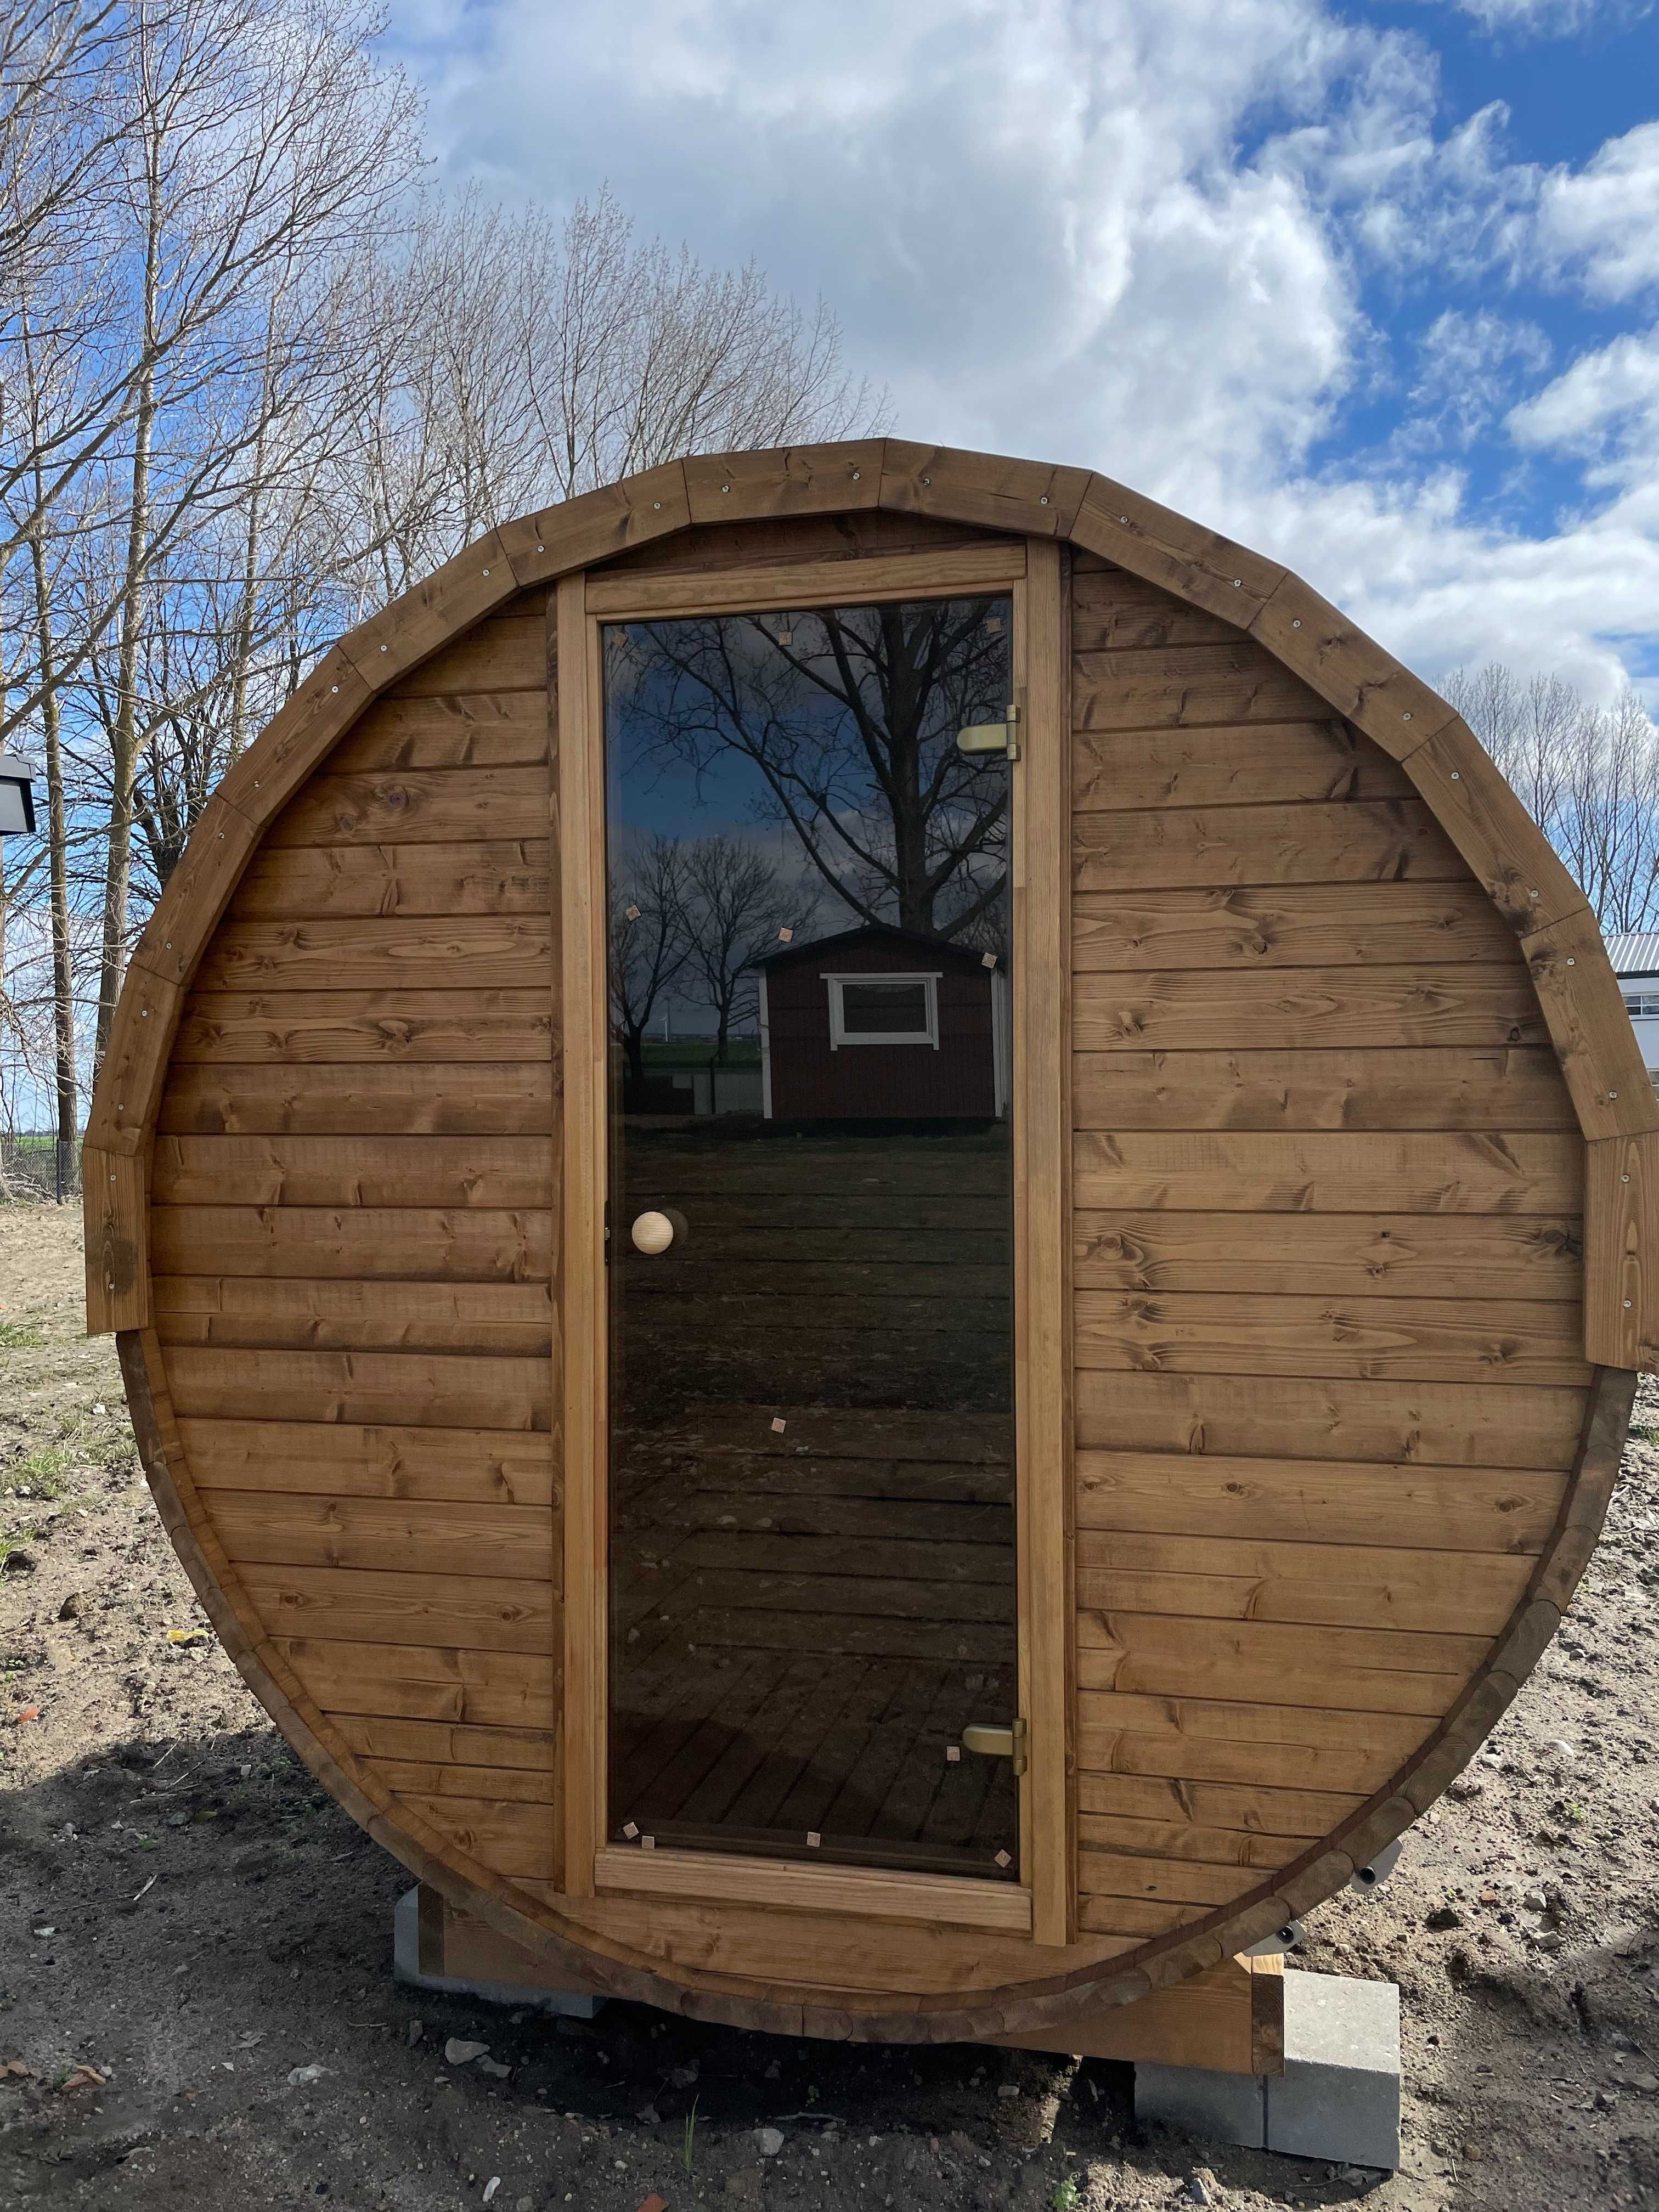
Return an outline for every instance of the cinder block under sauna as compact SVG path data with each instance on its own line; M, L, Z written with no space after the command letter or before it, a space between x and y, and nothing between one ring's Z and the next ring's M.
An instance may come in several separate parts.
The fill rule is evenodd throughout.
M1263 1998L1229 1962L1338 1890L1427 1807L1477 1748L1551 1638L1601 1523L1639 1370L1656 1365L1659 1112L1587 902L1452 708L1287 570L1088 471L881 440L678 461L495 531L337 645L213 796L132 959L87 1133L88 1325L116 1333L146 1468L171 1536L240 1669L310 1768L461 1928L566 1984L763 2029L879 2039L1009 2039L1202 2056L1168 2007L1182 1986L1261 2071Z

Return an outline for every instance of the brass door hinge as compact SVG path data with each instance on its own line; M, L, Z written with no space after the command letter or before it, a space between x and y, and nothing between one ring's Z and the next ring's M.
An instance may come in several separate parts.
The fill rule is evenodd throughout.
M1028 1767L1029 1724L1022 1717L1007 1724L974 1723L963 1729L963 1747L981 1756L1010 1758L1015 1776L1024 1775Z
M977 725L959 730L957 739L958 750L968 755L1000 754L1012 762L1019 759L1018 738L1019 711L1017 702L1010 702L1007 707L1006 719L1001 722Z

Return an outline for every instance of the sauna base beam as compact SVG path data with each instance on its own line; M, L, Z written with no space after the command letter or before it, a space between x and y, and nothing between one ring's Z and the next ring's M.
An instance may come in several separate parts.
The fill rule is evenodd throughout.
M1283 1975L1284 2063L1282 2074L1259 2078L1188 2065L1137 2062L1135 2085L1136 2118L1160 2122L1200 2137L1352 2166L1394 2170L1401 2157L1401 2072L1399 1990L1394 1984L1293 1972Z
M1243 2083L1259 2100L1261 2080L1283 2074L1285 2063L1283 1961L1273 1957L1232 1959L1175 1986L1153 1991L1133 2004L1107 2007L1038 2033L995 2038L993 2047L1029 2050L1157 2066L1167 2073L1198 2073ZM482 1922L458 1911L435 1890L423 1885L404 1894L395 1911L394 1968L397 1978L412 1985L509 2006L591 2018L604 2000L599 1991L580 1989L568 1974L554 1975L540 1960Z
M477 1940L467 1944L452 1944L447 1923L457 1920L436 1891L420 1886L400 1897L394 1911L393 1974L398 1982L439 1993L567 2017L592 2019L605 2000L599 1994L550 1985L527 1954L480 1922L466 1921L464 1925Z

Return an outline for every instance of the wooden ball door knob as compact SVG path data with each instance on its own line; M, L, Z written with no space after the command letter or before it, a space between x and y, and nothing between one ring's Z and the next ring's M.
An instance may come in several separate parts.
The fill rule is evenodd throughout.
M675 1224L667 1213L657 1211L647 1211L636 1217L632 1224L630 1234L633 1244L642 1255L655 1255L665 1251L672 1243L675 1236Z

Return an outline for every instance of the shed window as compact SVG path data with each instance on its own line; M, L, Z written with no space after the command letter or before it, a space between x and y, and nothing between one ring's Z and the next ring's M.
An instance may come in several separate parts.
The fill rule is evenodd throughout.
M829 993L831 1048L836 1051L844 1046L912 1044L938 1048L937 974L824 975Z
M1651 990L1632 992L1628 990L1624 994L1624 1003L1628 1012L1633 1017L1649 1018L1659 1015L1659 986Z

